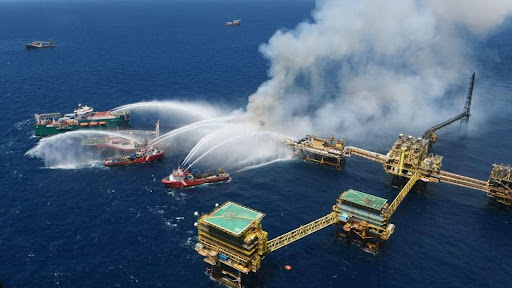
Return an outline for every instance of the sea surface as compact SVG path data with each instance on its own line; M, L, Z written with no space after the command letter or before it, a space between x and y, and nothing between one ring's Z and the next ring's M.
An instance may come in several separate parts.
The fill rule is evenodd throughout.
M244 108L248 98L267 78L268 62L258 51L259 45L267 41L278 28L291 29L302 20L309 19L315 4L311 1L254 1L92 2L0 2L0 152L3 156L0 165L0 281L6 287L222 287L205 274L206 264L193 248L197 239L194 212L209 213L217 204L230 200L266 213L262 226L272 238L328 214L342 191L352 188L393 200L397 192L380 165L351 157L340 171L296 160L280 162L233 174L232 182L186 190L166 191L160 182L187 153L168 153L162 162L118 169L105 169L97 166L74 169L53 169L46 167L42 159L24 155L39 142L33 135L33 113L70 112L79 103L90 105L100 111L135 102L153 100L177 100L208 103L231 110ZM376 255L365 252L356 244L334 239L334 228L327 228L268 255L257 273L244 280L247 287L510 287L512 276L510 257L512 253L512 209L491 205L484 193L445 184L429 184L423 193L411 192L392 217L396 231ZM432 152L444 156L443 170L486 180L494 163L512 163L511 134L512 48L512 21L508 20L482 40L470 42L477 78L471 117L467 133L460 132L458 123L441 131ZM389 138L374 142L346 139L348 144L385 154L400 131L389 131ZM23 44L36 40L46 40L51 37L57 46L51 49L26 50ZM153 127L154 116L133 113L133 124L140 128ZM225 27L223 22L241 18L241 27ZM179 124L162 122L163 131ZM461 87L460 97L465 97L466 87ZM405 131L418 134L424 131ZM283 268L292 265L290 272Z

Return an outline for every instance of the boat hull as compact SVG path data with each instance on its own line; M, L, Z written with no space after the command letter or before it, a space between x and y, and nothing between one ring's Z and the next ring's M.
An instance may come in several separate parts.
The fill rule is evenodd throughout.
M134 160L118 161L112 161L112 162L105 160L104 162L104 166L110 167L111 166L122 166L134 164L145 163L157 161L162 159L163 157L164 151L162 151L158 153L153 155L149 155L144 157L138 158L132 159Z
M220 176L213 178L209 179L205 178L197 178L191 181L184 180L178 181L170 181L165 179L162 179L162 183L164 184L165 188L183 188L196 186L205 184L209 183L213 183L225 181L229 180L231 178L228 176Z
M108 119L80 120L77 125L67 125L63 126L57 125L52 125L36 124L34 130L35 136L44 137L50 136L70 131L74 131L82 129L107 130L114 130L118 128L130 128L130 119L126 119L119 117L120 118ZM91 126L90 122L94 122L98 123L98 121L107 122L103 125L99 125Z
M48 48L52 48L56 45L37 45L31 44L27 44L25 45L27 49L31 49Z

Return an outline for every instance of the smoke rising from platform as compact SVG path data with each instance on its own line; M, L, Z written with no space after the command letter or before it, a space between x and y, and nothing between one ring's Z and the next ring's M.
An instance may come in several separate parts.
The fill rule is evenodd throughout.
M279 131L285 131L297 137L311 133L323 134L336 133L342 137L373 139L391 131L407 131L418 134L439 121L461 113L466 89L462 88L454 99L446 99L447 91L458 86L466 88L474 68L468 55L469 39L480 37L501 23L512 12L512 1L478 1L407 0L395 1L371 0L351 0L343 1L327 0L317 2L316 8L312 13L312 22L304 21L291 30L280 29L260 49L261 53L270 60L269 80L261 85L249 99L247 110L254 119L264 119L268 125Z
M246 113L226 111L208 104L177 101L147 101L120 106L112 110L138 110L188 120L189 125L177 129L151 143L155 145L163 145L177 135L209 127L216 129L206 134L187 155L186 162L216 165L226 165L239 169L287 158L290 150L279 141L269 141L264 137L286 134L300 139L307 134L327 135L333 133L345 139L377 139L385 135L389 137L401 131L418 135L442 119L448 119L462 112L467 85L474 68L470 60L467 40L482 37L502 22L512 12L512 1L485 1L400 0L396 1L372 0L319 0L312 14L312 22L304 21L291 30L280 29L259 50L270 61L269 80L262 84L249 99ZM46 166L68 164L81 166L84 162L81 155L85 151L69 149L70 153L63 153L62 147L80 134L56 136L43 140L26 154L43 158ZM447 92L455 87L462 87L454 99L448 99ZM235 117L239 123L215 121L222 117Z

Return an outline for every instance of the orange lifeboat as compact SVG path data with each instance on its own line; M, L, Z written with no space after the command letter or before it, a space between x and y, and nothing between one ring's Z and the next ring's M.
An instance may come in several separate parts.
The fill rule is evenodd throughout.
M98 122L90 122L90 126L93 127L98 126Z
M107 123L104 121L100 121L99 124L101 126L105 126Z
M89 123L80 123L81 128L82 127L86 127L89 126Z

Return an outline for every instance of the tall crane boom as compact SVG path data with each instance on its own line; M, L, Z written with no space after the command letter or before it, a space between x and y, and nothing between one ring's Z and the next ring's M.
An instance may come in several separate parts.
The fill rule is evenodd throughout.
M436 142L437 137L435 136L434 132L455 122L461 119L461 123L468 123L470 115L470 111L472 99L473 89L476 75L477 74L473 73L471 79L465 103L464 109L462 113L452 118L434 126L429 129L423 134L422 139L428 139L432 142Z
M472 75L470 85L468 91L464 109L463 114L467 114L465 115L467 116L461 119L461 123L467 123L469 119L472 99L473 90L475 79L476 73L475 75L475 71Z
M296 229L287 233L277 237L267 242L267 252L272 252L289 244L322 229L335 223L339 221L337 212L333 212L329 214L305 225L303 225Z
M459 120L469 119L469 114L465 112L462 113L452 118L434 126L427 130L422 136L422 138L427 139L429 139L432 134L438 130L447 126Z

